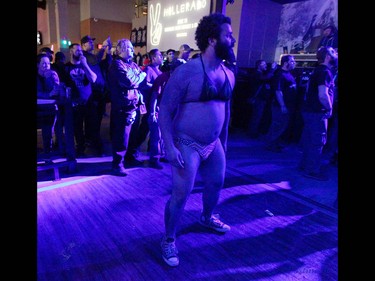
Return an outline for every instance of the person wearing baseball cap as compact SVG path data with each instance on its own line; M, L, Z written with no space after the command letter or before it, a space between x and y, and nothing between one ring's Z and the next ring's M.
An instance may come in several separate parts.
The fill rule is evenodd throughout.
M81 38L81 45L85 44L86 43L91 41L95 41L97 39L92 37L91 37L88 35L87 35Z

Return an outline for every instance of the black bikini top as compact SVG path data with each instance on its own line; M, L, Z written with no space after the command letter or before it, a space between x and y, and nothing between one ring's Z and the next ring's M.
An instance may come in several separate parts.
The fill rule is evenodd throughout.
M220 100L227 101L231 98L232 94L232 89L229 80L222 64L221 65L223 71L225 75L225 81L223 85L219 91L217 89L214 84L211 80L206 73L202 57L200 57L200 58L204 72L204 80L202 90L199 101Z
M221 67L225 75L225 81L223 85L219 91L218 91L216 87L207 74L203 63L202 57L200 57L204 72L204 79L202 89L202 91L198 100L188 100L183 103L193 102L197 102L214 100L218 100L227 101L231 99L232 95L232 88L229 81L227 74L224 69L223 65L221 63Z

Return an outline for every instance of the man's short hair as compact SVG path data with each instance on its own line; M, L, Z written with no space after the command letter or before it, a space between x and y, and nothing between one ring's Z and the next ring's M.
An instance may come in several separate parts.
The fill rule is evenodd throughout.
M255 68L258 69L262 62L266 60L260 59L258 60L256 60L255 64Z
M151 58L155 57L157 53L159 50L160 49L154 48L156 49L151 49L148 54L149 54L149 58Z
M318 49L316 56L318 63L322 63L324 62L327 55L331 55L329 56L333 57L335 56L335 52L333 48L329 46L323 46Z
M281 59L280 65L283 66L285 62L289 62L290 58L294 57L293 56L289 54L287 55L283 55Z

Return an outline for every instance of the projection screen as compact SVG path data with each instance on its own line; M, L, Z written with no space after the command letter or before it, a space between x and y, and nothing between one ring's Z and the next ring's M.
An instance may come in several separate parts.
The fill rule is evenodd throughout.
M200 19L204 16L210 14L211 8L211 0L148 0L148 7L147 32L147 51L156 48L163 52L169 49L173 49L177 50L183 44L187 44L196 51L198 49L195 42L195 31Z

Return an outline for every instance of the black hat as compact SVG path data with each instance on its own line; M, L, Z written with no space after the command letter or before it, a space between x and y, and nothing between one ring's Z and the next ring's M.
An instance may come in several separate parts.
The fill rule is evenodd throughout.
M94 41L96 38L91 37L88 35L87 35L81 38L81 44L82 44L86 43L90 41Z

